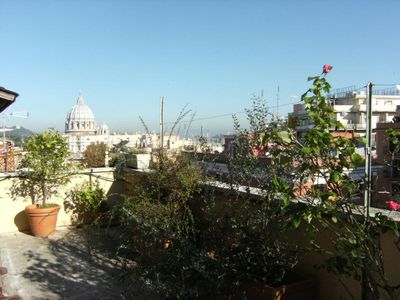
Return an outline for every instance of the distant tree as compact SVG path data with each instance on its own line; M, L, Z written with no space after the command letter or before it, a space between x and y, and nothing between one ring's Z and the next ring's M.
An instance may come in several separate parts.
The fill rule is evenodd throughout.
M106 145L102 142L97 142L95 143L91 143L86 149L83 155L84 155L83 162L85 166L90 167L104 167L105 165L105 157Z

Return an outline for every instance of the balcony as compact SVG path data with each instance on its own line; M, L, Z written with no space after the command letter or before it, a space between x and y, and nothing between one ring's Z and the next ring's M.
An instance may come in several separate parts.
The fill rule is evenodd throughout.
M373 104L372 107L372 112L379 112L383 113L385 112L392 113L396 112L397 105L383 105L385 104L379 105ZM358 105L354 105L351 111L354 112L366 112L366 104L356 104Z

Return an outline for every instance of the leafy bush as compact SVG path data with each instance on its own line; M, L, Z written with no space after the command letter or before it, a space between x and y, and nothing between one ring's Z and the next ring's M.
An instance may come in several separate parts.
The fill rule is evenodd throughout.
M210 290L200 288L215 283L215 280L210 280L206 262L210 263L204 250L198 247L197 240L196 221L193 214L193 206L202 189L202 170L185 156L170 158L160 155L154 171L144 174L140 181L135 183L137 188L135 195L125 198L116 209L114 213L118 215L121 224L120 228L121 236L121 248L130 253L141 268L143 278L155 288L163 297L182 298L190 298Z
M298 247L287 239L287 233L292 229L291 220L297 216L297 210L289 204L293 196L295 178L293 172L292 159L285 151L279 151L279 147L284 141L276 126L268 127L269 114L265 102L260 98L254 98L252 107L246 110L251 130L242 130L238 121L234 120L237 133L228 159L229 181L232 190L224 196L226 200L222 201L215 197L205 197L204 214L207 220L203 234L204 246L223 267L224 272L220 275L223 279L223 283L226 292L231 292L252 282L259 282L271 285L283 284L288 272L294 268L298 261ZM274 159L266 162L261 161L254 149L261 149L275 155ZM258 187L255 192L251 187Z
M70 192L66 201L64 201L64 205L67 212L70 211L77 215L77 219L78 223L90 224L98 220L101 215L101 213L106 205L107 197L104 190L100 186L98 180L93 183L87 181L77 186Z

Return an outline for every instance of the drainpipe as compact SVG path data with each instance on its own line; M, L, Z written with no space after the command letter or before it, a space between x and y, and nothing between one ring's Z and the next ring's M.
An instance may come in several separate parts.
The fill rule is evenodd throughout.
M373 84L370 82L368 82L367 87L367 94L366 117L366 138L367 140L365 150L365 176L364 199L364 213L367 221L369 218L369 212L371 200L371 183L372 179L371 172L371 147L372 125L372 88Z

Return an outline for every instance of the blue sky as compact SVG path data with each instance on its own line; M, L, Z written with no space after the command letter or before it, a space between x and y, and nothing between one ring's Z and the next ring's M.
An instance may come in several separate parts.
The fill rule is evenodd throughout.
M400 1L299 1L295 0L267 1L168 1L121 1L101 0L37 1L0 0L0 85L21 94L9 111L29 111L30 116L27 120L10 118L8 125L20 124L36 131L53 127L63 130L66 114L81 92L94 113L98 123L105 121L112 130L125 131L142 130L138 116L142 116L152 130L158 128L159 96L165 96L165 121L173 121L186 102L201 120L192 124L193 131L198 131L202 123L205 131L225 133L233 128L231 116L208 119L203 118L243 111L250 103L251 96L262 91L272 107L276 105L277 86L280 87L279 101L281 105L300 101L300 96L308 87L307 76L320 74L323 63L335 66L329 78L333 88L364 84L368 81L383 83L400 83L400 41L398 17L400 10ZM285 114L293 108L289 104L279 107L280 115Z

